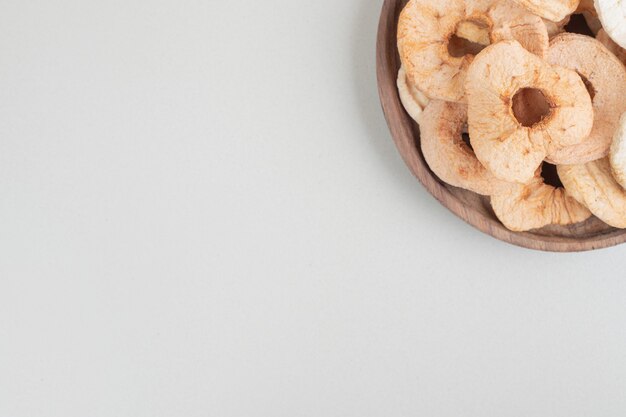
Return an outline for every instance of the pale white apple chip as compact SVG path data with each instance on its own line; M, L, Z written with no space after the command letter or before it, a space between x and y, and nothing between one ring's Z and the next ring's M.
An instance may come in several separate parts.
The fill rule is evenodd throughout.
M595 8L604 29L611 38L614 41L623 48L626 48L626 1L622 0L595 0Z
M401 67L398 74L397 85L398 90L401 101L405 109L412 119L418 123L420 122L421 116L424 109L430 100L419 90L408 81L404 69Z
M613 175L615 179L622 187L626 189L626 111L622 116L613 138L610 153L610 163Z

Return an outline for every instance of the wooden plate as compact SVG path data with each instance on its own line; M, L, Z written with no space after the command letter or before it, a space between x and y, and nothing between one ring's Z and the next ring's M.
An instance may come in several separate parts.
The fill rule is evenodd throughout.
M407 0L384 0L378 31L377 46L377 72L379 92L384 113L395 143L406 164L412 172L435 198L456 215L479 230L505 242L532 249L557 252L571 252L593 250L617 245L626 241L626 230L620 230L610 227L594 217L583 223L570 226L550 226L524 233L511 232L502 225L496 217L491 208L488 197L480 196L472 192L450 186L439 180L430 170L421 153L419 131L418 126L404 111L397 92L396 81L400 63L397 51L396 33L398 17Z

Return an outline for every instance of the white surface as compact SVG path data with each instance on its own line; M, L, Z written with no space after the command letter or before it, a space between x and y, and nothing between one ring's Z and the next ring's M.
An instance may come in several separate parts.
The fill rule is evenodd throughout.
M506 245L478 232L440 207L409 174L393 147L378 105L374 73L374 40L380 2L356 0L218 2L214 0L6 0L0 8L0 417L168 416L203 417L525 416L623 416L626 412L625 247L584 254L561 255L537 253Z

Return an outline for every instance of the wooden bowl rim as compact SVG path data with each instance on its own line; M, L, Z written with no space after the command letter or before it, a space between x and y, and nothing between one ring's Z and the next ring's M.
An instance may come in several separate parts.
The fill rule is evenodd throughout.
M500 222L481 213L474 207L466 205L454 195L432 174L419 150L413 156L403 150L410 142L415 148L415 140L420 136L416 128L412 126L413 122L406 113L400 102L395 81L397 77L398 64L392 66L392 56L397 56L396 46L397 8L402 0L384 0L378 28L376 52L376 59L378 90L383 111L395 144L406 165L433 197L458 217L479 230L502 241L525 248L550 252L579 252L612 247L626 242L626 230L610 228L605 232L582 238L563 236L548 236L530 232L513 232L505 228ZM389 50L389 37L394 41L391 43L393 51Z

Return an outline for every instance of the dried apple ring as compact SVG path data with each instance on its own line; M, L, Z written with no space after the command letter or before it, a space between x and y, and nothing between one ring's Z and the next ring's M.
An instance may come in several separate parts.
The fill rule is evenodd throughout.
M467 189L482 195L489 195L507 184L495 178L478 160L471 149L464 141L462 137L463 129L467 122L467 105L434 99L425 109L421 119L420 130L421 149L425 159L432 171L443 181L456 187Z
M543 18L556 22L561 21L576 10L579 4L580 0L548 0L550 1L542 0L514 0L515 2L524 7L533 13Z
M468 115L471 142L477 157L495 176L505 181L525 183L532 179L537 169L548 154L561 147L580 143L589 135L594 120L591 100L583 82L576 72L557 66L553 66L527 51L516 41L505 41L490 46L480 53L469 68L466 85L469 106ZM522 115L516 114L517 103L529 95L541 99L544 103L532 112Z
M398 74L397 85L401 101L405 109L412 119L419 123L424 109L428 104L430 100L424 93L419 90L407 80L406 74L403 67L401 67Z
M610 151L610 163L613 175L616 180L622 187L626 189L626 111L621 118L617 129L614 135Z
M626 228L626 192L613 177L608 157L585 164L573 165L562 165L557 167L558 174L565 188L571 196L584 205L597 217L611 226L618 228Z
M540 18L509 1L493 0L410 0L401 13L398 25L398 46L402 63L411 82L431 98L457 102L465 102L465 80L468 67L476 55L488 45L502 40L515 39L531 52L543 57L548 48L548 37L545 25Z
M594 4L599 18L604 29L611 38L614 41L623 48L626 48L626 1L620 0L595 0Z
M626 49L621 47L610 38L604 29L601 29L597 34L596 39L600 42L621 61L626 66Z
M593 128L588 138L579 144L555 149L548 154L547 160L555 164L582 164L605 157L609 152L613 135L618 124L620 116L626 111L626 69L616 57L596 39L587 36L571 33L564 33L552 39L548 53L546 57L547 62L574 70L581 76L591 97L594 114Z
M526 231L543 227L550 224L565 225L575 224L587 220L591 215L588 209L579 203L562 188L557 188L547 184L543 180L538 171L531 181L526 184L520 184L512 183L498 193L491 196L491 205L498 219L509 229L513 231Z

